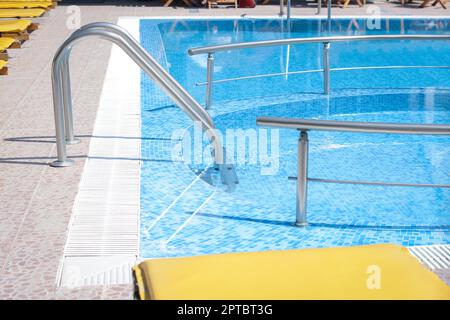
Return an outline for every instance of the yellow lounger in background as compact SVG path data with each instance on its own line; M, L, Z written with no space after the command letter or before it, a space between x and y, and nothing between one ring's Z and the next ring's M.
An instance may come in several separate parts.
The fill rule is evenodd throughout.
M11 38L4 37L0 37L0 60L8 60L8 54L6 50L12 46L15 42L15 39Z
M9 48L15 41L13 38L4 37L0 37L0 52L1 52Z
M43 15L46 11L46 10L38 8L39 9L0 9L0 18L28 18L39 17Z
M178 258L150 259L139 264L134 269L140 299L325 299L450 299L450 287L424 266L403 247L389 244L364 246L294 250L223 254Z
M0 20L0 34L9 33L19 33L36 30L38 28L38 24L34 23L30 20L22 19L18 19L20 20Z
M0 9L17 9L34 8L38 8L47 9L53 6L54 5L50 2L46 2L26 1L0 1Z
M13 33L22 32L26 30L32 23L32 21L23 19L19 20L0 20L0 33L5 33L9 32Z
M2 60L0 60L0 75L6 75L8 74L7 63L6 61Z

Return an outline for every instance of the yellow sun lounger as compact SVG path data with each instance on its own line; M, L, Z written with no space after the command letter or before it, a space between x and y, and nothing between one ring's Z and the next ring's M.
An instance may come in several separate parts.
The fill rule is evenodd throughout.
M133 268L140 299L226 299L393 299L450 299L450 288L432 272L425 267L403 247L389 244L365 246L275 251L221 254L179 258L149 259Z
M8 73L7 62L3 60L0 60L0 75L7 75Z
M12 38L16 40L14 48L20 48L22 42L29 39L29 33L30 33L38 28L39 24L33 23L29 20L19 20L0 20L0 36L5 37Z
M4 37L0 37L0 52L1 52L9 48L15 41L13 38Z
M50 9L53 5L51 2L46 2L26 1L0 1L0 9L19 9L34 8Z
M38 8L36 9L0 9L0 18L28 18L39 17L43 15L46 11L46 10Z
M22 19L19 20L0 20L0 34L5 33L18 33L28 31L32 31L38 28L38 24L34 23L30 20Z

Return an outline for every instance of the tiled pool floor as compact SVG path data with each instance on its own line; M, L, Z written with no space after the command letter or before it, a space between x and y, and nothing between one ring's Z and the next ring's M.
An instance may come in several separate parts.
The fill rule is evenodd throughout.
M275 176L261 177L259 167L245 166L238 168L239 184L234 192L226 193L220 185L216 188L197 178L185 163L172 161L172 151L179 142L161 129L161 124L153 130L154 122L143 122L143 131L153 133L144 138L142 146L141 215L141 257L179 256L240 251L253 251L294 248L340 246L387 242L399 243L406 246L449 243L449 192L445 189L407 188L310 184L309 199L309 226L303 230L292 226L295 216L295 183L286 178L295 175L296 139L295 135L284 134L292 141L286 141L284 150L291 155L280 157L289 163L280 163L280 169ZM325 178L337 178L331 176L335 171L328 167L337 159L345 159L344 163L334 165L336 172L347 172L347 179L358 179L358 174L364 174L359 179L382 181L409 180L418 183L448 183L448 167L444 160L448 151L448 139L440 141L444 157L433 157L435 176L428 176L428 158L423 158L427 165L420 167L413 141L409 145L402 136L396 145L395 139L379 142L388 146L385 154L380 154L378 149L362 151L352 143L347 146L348 152L336 151L324 157L321 152L321 145L326 146L328 142L323 142L323 137L311 135L310 140L312 148L310 161L325 162L320 166L311 164L311 172ZM248 107L248 114L255 112L255 99L246 102L242 101L220 105L214 112L219 127L232 124L233 117L227 112L236 108L244 110ZM178 120L166 125L172 128L192 125L186 117L182 116L176 108L171 108L147 113ZM408 177L400 170L400 162L406 171L410 163L416 170ZM349 143L346 139L331 137L336 144ZM352 173L349 169L359 164L361 172ZM399 163L390 159L388 154L398 154ZM374 164L381 158L380 163L386 167L382 170ZM248 128L248 119L239 123ZM392 91L391 102L399 92ZM314 138L320 146L314 146ZM375 157L367 158L371 153ZM359 143L364 142L360 136ZM408 163L410 157L415 158ZM254 120L255 115L249 117Z
M279 164L274 175L261 175L261 164L246 163L237 167L239 182L234 192L228 193L220 187L212 187L192 173L206 168L205 163L191 167L172 156L181 138L173 133L180 129L193 127L191 121L143 76L142 80L142 127L141 210L141 257L184 256L213 253L353 245L388 242L406 245L444 244L450 242L450 194L448 189L337 185L311 182L309 186L309 226L303 230L292 226L295 216L295 182L287 178L296 175L296 146L298 135L295 131L283 130L279 132ZM426 71L436 84L425 90L403 88L404 83L417 88L421 80L416 71L401 71L401 81L387 73L379 73L381 82L371 82L367 73L349 74L333 75L332 94L329 100L312 88L320 88L320 76L290 78L290 86L277 88L274 79L265 78L250 82L234 82L225 87L217 85L212 114L217 127L224 133L227 129L258 130L255 124L257 115L356 121L430 123L449 123L449 93L443 81L449 70ZM321 133L311 132L310 137L310 176L314 178L398 182L448 184L448 138L359 134ZM170 31L166 30L167 20L142 20L141 25L141 41L148 50L200 99L204 93L193 85L205 73L204 57L182 58L182 54L190 47L208 44L222 38L233 38L236 21L198 22L207 29L199 38L195 24L188 22ZM266 50L261 70L251 70L252 57L261 58L257 52L235 54L244 67L225 72L231 62L220 63L234 55L216 58L219 69L216 74L219 79L233 76L236 70L242 75L277 71L272 69L270 62L280 54L279 50ZM277 22L273 22L274 33L258 33L255 25L268 25L265 20L242 21L238 36L248 39L247 29L255 30L257 39L280 37ZM297 69L310 68L308 58L295 57L290 62L300 64ZM394 49L408 51L414 50L410 43ZM334 49L344 56L348 56L345 47ZM258 147L252 145L245 152L247 161L252 149ZM341 56L336 54L334 63L342 62ZM362 55L353 57L361 63ZM299 22L301 31L306 26ZM191 141L196 136L191 130ZM369 85L379 89L366 89ZM355 61L346 59L347 64Z

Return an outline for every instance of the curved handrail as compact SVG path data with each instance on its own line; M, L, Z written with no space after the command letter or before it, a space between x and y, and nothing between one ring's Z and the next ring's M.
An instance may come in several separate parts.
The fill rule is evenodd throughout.
M285 128L301 130L337 131L346 132L380 133L397 134L438 135L450 135L450 125L428 124L413 124L393 123L371 122L336 121L328 120L305 119L272 117L258 117L256 123L261 126Z
M295 38L247 42L242 42L219 45L192 48L187 51L190 56L202 54L208 54L206 90L206 109L211 108L212 95L213 89L213 82L214 54L218 52L250 48L255 48L273 46L289 45L311 43L323 43L323 69L318 71L323 71L324 93L328 95L330 91L330 73L331 69L329 56L330 44L336 42L343 42L348 41L352 42L357 41L400 40L450 40L450 35L365 35L363 36L334 36L322 37L300 38ZM252 76L248 77L242 77L234 79L225 79L221 81L236 80L252 78L256 78L260 76ZM304 73L316 70L307 70L299 73ZM285 71L284 75L293 74ZM331 27L329 23L329 32ZM272 76L277 74L267 75ZM359 68L352 68L356 70Z
M205 54L231 50L262 47L299 44L306 43L328 43L352 41L370 41L393 40L450 40L450 35L367 35L363 36L338 36L322 37L300 38L295 38L271 40L248 42L242 42L219 45L192 48L188 50L188 54L191 55Z
M79 41L85 38L95 36L108 40L119 46L167 95L196 123L200 123L210 140L214 148L214 158L216 164L224 164L224 154L221 139L217 132L211 117L203 108L144 48L124 29L114 24L102 22L88 24L74 32L58 49L54 57L52 67L52 78L54 113L58 160L50 165L57 167L63 167L72 165L73 161L67 158L66 147L66 137L69 143L74 142L71 100L70 91L69 60L72 47Z

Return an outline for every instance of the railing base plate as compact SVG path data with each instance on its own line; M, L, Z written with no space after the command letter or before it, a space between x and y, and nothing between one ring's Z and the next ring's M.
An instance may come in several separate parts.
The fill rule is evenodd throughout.
M73 145L78 144L82 141L80 139L76 138L72 139L74 140L66 140L66 145Z
M308 226L308 223L306 222L296 222L295 221L294 226L299 227L304 227Z
M58 161L58 160L51 163L50 162L50 166L55 167L68 167L73 165L75 161L68 159L64 161Z

